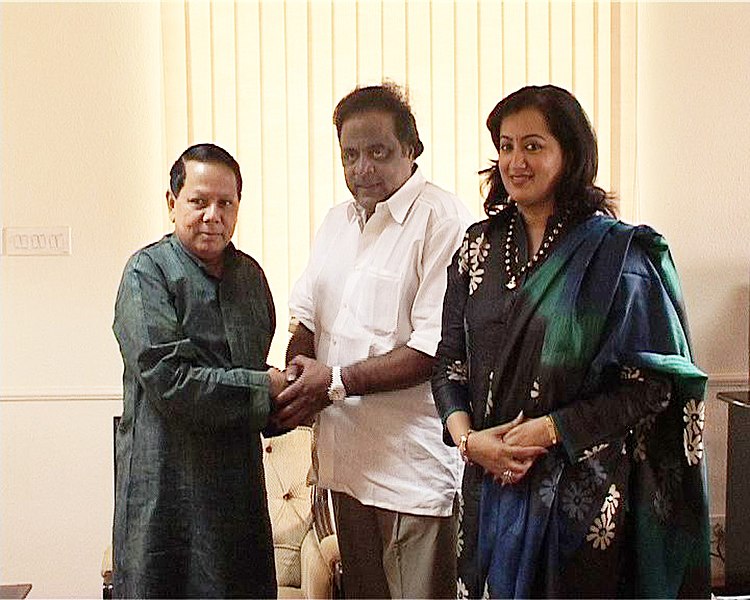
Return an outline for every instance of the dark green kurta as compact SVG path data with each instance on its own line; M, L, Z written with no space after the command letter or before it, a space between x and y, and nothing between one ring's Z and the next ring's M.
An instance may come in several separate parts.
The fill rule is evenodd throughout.
M273 302L263 271L255 260L228 245L223 278L219 280L209 275L200 261L188 253L173 234L135 253L125 268L116 303L114 329L124 361L124 411L116 437L117 474L114 529L114 593L120 597L276 597L272 539L263 472L260 431L265 427L273 405L269 398L266 359L275 326Z

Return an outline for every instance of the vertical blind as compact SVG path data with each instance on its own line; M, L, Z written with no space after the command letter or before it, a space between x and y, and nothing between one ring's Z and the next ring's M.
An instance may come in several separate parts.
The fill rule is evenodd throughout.
M635 187L637 3L548 0L170 0L161 6L163 47L166 168L190 144L211 140L232 152L241 164L244 186L235 244L261 261L269 279L277 305L279 328L271 359L282 362L289 289L305 267L313 235L330 207L348 198L341 168L332 111L339 99L358 85L378 84L386 79L406 87L426 151L417 161L427 178L458 195L477 218L482 218L478 171L497 155L484 123L489 112L502 97L524 85L554 83L574 92L597 130L600 154L599 185L618 194L623 218L636 220Z

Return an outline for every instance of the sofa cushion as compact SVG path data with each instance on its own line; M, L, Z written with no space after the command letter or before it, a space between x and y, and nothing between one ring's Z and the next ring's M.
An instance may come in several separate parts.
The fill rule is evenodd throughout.
M309 427L299 427L294 430L278 437L264 439L264 464L269 510L272 524L277 580L279 586L301 587L301 572L300 549L305 536L312 526L311 493L306 483L306 478L311 462L311 447L312 433Z

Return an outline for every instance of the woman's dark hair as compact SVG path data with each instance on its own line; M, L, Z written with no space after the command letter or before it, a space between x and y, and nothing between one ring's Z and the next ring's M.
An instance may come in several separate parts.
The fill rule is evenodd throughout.
M184 185L186 175L185 168L186 161L194 161L204 163L222 164L230 168L233 172L235 176L238 201L241 197L242 185L242 179L239 165L230 153L218 146L210 143L200 143L192 146L186 149L173 165L170 171L170 189L176 198Z
M572 94L556 85L524 87L506 97L494 107L487 119L487 125L496 149L500 150L500 133L502 121L508 116L528 108L537 109L544 117L550 132L560 145L564 156L563 172L555 190L556 211L567 212L573 220L579 220L600 211L612 216L616 214L615 197L594 184L598 166L598 151L595 133L582 107ZM482 188L487 192L483 210L490 216L494 215L510 204L509 195L502 181L497 161L495 159L491 167L480 172L485 178Z
M424 147L419 137L416 122L407 99L401 89L395 84L391 82L386 82L378 86L357 87L338 103L333 114L333 121L336 127L338 137L340 142L343 123L350 117L363 112L378 111L391 114L393 118L395 134L400 143L404 146L413 150L414 160L423 153Z

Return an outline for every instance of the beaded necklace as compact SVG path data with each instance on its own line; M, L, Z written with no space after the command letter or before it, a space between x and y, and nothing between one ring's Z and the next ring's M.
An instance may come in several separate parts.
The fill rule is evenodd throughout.
M514 274L511 266L512 262L511 259L513 243L513 235L516 219L518 212L516 211L511 217L508 228L508 232L505 245L505 263L506 281L505 285L507 289L512 290L516 288L519 280L525 272L529 271L547 255L550 247L556 239L563 228L564 220L564 216L559 219L552 229L552 231L543 241L536 253Z

